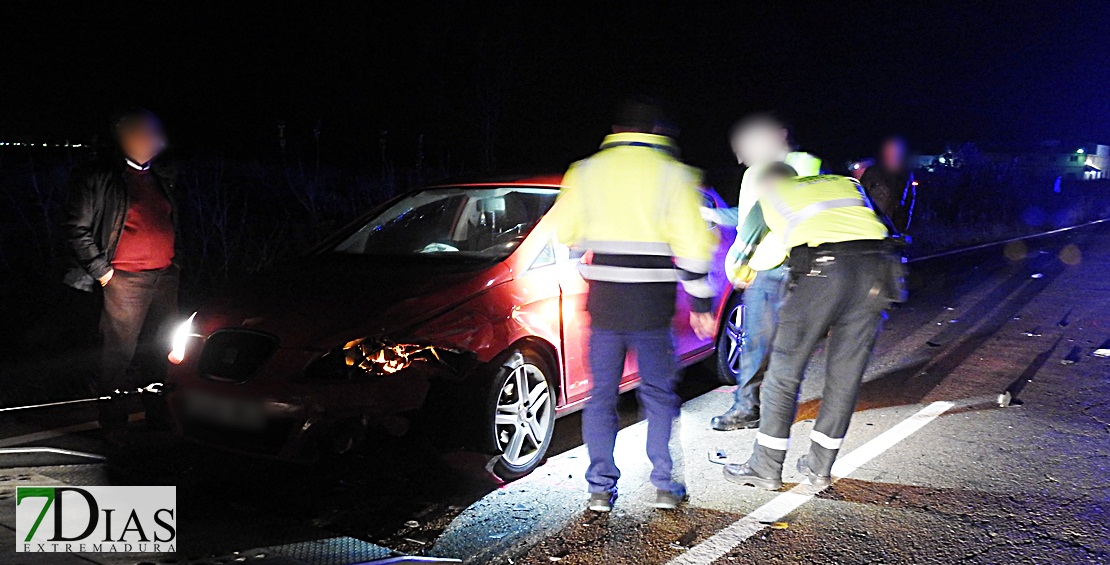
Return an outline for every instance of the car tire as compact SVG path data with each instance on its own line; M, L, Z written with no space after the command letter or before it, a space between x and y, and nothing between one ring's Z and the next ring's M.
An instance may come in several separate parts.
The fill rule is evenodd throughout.
M742 293L738 292L732 295L727 304L722 317L721 326L718 333L714 363L717 377L722 384L735 385L740 374L740 353L743 347L743 339L744 335L742 321L744 313L744 306L741 297Z
M545 356L524 347L509 351L491 379L487 394L481 432L485 438L484 443L488 451L497 455L492 468L495 475L504 480L512 480L525 476L541 464L551 443L555 420L555 409L557 397L556 374ZM520 390L530 391L522 396Z

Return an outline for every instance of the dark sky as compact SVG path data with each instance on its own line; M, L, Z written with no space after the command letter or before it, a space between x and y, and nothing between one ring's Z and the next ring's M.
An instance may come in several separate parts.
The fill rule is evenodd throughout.
M776 110L793 122L800 145L831 160L869 154L881 135L901 131L925 151L962 140L1007 141L1065 139L1110 142L1110 2L905 3L901 2L810 3L762 2L640 2L552 3L386 2L230 2L56 3L37 1L0 5L0 137L29 139L85 139L102 128L112 110L138 104L162 114L175 143L190 150L265 156L274 152L278 120L285 120L293 143L306 141L318 121L327 155L336 160L377 158L381 130L389 130L391 152L414 153L416 135L424 133L429 158L450 158L452 167L477 168L482 164L483 123L491 123L499 166L560 166L591 151L604 133L615 101L633 91L667 98L684 127L682 143L690 162L711 167L729 160L723 136L732 120L751 110Z

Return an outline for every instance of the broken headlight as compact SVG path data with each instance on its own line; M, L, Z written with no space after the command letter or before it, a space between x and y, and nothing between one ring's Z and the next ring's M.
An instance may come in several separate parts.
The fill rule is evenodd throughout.
M312 379L342 380L368 376L384 376L391 375L418 364L435 364L454 371L459 367L459 360L466 356L457 351L433 346L410 344L395 344L379 340L362 339L352 341L321 356L308 367L307 376Z

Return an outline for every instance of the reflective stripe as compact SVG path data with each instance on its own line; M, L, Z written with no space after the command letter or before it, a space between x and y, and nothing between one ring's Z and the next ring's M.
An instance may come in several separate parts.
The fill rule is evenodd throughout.
M674 261L676 266L682 269L693 273L704 274L709 272L711 265L710 261L705 261L683 258L679 257L675 257Z
M810 437L811 441L829 450L839 450L843 442L843 438L836 439L832 438L825 434L815 430L811 432Z
M767 448L782 451L786 451L788 447L788 438L775 438L767 435L759 431L756 436L756 441L758 445L761 445Z
M789 234L805 221L822 212L834 209L852 207L862 207L870 209L865 198L841 198L813 203L797 211L792 210L788 204L783 200L777 190L770 190L766 196L771 202L778 213L785 219L787 226L781 236L784 241L789 242Z
M855 198L842 198L813 203L798 211L791 214L787 219L791 229L805 221L822 212L833 209L860 206L866 207L865 202Z
M670 245L663 242L612 241L587 240L575 246L584 249L590 249L596 253L664 256L672 256L672 251Z
M685 291L692 296L696 298L713 298L716 294L713 287L709 284L708 277L701 277L701 278L690 280L682 280L681 282Z
M579 263L578 269L583 278L591 281L637 283L666 282L674 282L678 280L677 274L674 269L662 269L627 267L600 265L594 265Z

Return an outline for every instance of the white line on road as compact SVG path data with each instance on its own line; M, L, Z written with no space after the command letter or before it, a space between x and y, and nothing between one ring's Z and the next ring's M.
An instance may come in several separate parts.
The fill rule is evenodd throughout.
M707 565L725 555L735 547L765 528L767 524L775 522L810 500L820 491L806 484L801 484L782 494L669 562L668 565ZM847 477L871 460L914 433L952 407L954 403L939 401L930 404L912 416L889 429L837 461L831 471L835 477Z
M67 435L78 432L91 431L101 428L96 421L91 421L78 424L16 436L4 438L0 438L0 448L23 445L32 442L51 439ZM129 422L142 421L145 417L145 412L134 413L129 415Z

